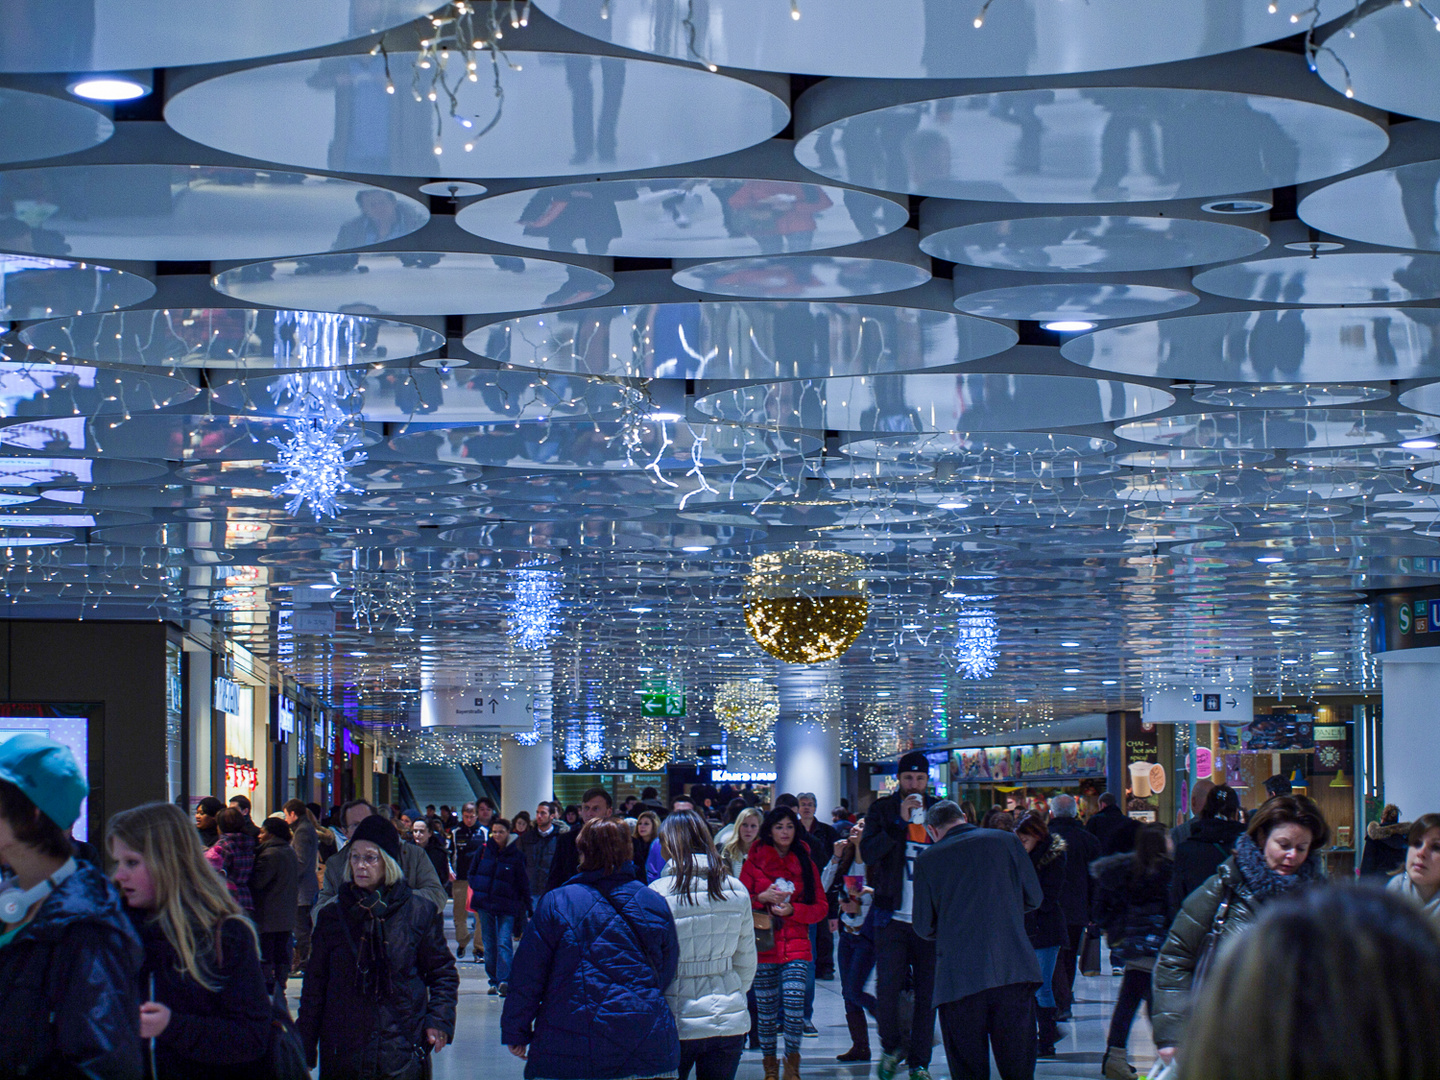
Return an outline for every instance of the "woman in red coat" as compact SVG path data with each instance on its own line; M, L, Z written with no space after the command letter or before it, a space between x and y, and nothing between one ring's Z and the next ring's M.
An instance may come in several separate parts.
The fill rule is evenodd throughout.
M760 1040L766 1080L777 1080L780 1066L776 1056L777 1022L783 1012L786 1050L784 1080L799 1080L799 1049L802 1037L805 988L812 957L808 927L825 919L829 908L796 812L787 807L777 807L768 814L742 868L741 879L751 894L754 911L770 913L775 945L758 955L758 967L753 986L757 999Z

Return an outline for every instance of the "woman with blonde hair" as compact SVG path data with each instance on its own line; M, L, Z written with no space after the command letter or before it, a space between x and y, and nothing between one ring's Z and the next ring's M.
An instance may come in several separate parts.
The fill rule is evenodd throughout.
M738 876L751 847L758 837L763 819L761 812L753 807L747 807L739 813L727 838L720 839L722 857L728 865L732 874Z
M109 822L105 841L116 866L113 876L146 949L141 977L140 1036L149 1042L147 1061L154 1077L166 1080L248 1078L260 1074L269 1048L272 1012L262 976L257 933L223 880L208 863L192 821L174 804L156 802L118 813Z
M429 1054L440 1051L453 1039L459 977L443 931L443 916L428 899L411 891L400 863L402 843L393 825L377 814L359 821L350 834L342 883L334 902L319 909L313 934L311 958L306 967L297 1026L311 1067L318 1059L323 1080L417 1079L429 1075Z

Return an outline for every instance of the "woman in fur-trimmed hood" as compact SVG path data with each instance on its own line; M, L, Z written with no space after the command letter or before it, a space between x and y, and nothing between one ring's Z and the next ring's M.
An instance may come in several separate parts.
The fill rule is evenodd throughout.
M1388 803L1382 810L1379 821L1370 823L1366 830L1366 837L1360 867L1360 876L1391 877L1402 870L1405 865L1411 823L1401 823L1398 806Z
M1029 852L1042 888L1043 899L1039 908L1025 915L1026 929L1040 965L1042 982L1036 993L1039 1037L1039 1057L1053 1056L1060 1035L1056 1018L1057 1008L1053 992L1053 975L1060 948L1068 942L1068 932L1062 902L1068 846L1061 836L1051 832L1043 815L1032 811L1022 815L1015 825L1016 834Z

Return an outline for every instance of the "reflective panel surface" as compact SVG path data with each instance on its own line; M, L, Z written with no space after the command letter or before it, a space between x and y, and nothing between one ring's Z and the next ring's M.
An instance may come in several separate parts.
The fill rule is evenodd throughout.
M1082 89L1015 90L954 96L878 108L826 124L796 141L796 160L824 176L863 187L956 199L1046 203L1120 202L1195 198L1272 188L1333 175L1373 161L1389 144L1384 129L1358 115L1307 101L1218 90L1118 86ZM869 152L838 157L829 147L848 142ZM1138 137L1140 154L1132 157L1131 140ZM1228 149L1223 155L1213 151L1222 142ZM823 83L809 93L826 93Z
M893 232L906 224L909 210L896 201L874 194L827 185L768 179L680 177L672 178L585 182L517 191L473 202L459 210L455 222L468 232L506 244L564 252L635 257L718 258L807 251L847 245Z
M46 255L129 260L188 260L264 258L358 246L407 234L425 225L429 212L414 199L361 183L305 174L224 167L150 164L99 164L10 170L0 175L0 201L13 200L24 228L12 225L13 234L1 247Z
M699 264L675 271L672 280L683 287L699 292L732 296L782 299L799 298L831 298L880 294L912 288L931 280L929 271L906 262L850 256L799 255L762 257Z
M554 373L537 378L533 372L460 368L447 371L421 367L313 372L233 381L214 388L214 401L227 408L267 416L302 416L321 411L377 422L417 421L426 424L468 424L528 420L618 417L627 408L627 398L621 387Z
M537 5L561 22L602 41L688 61L705 60L722 66L830 75L907 78L963 78L1087 71L1158 63L1238 49L1292 34L1291 14L1308 14L1309 5L1298 0L1278 0L1275 15L1242 0L1219 0L1175 10L1160 10L1142 0L1113 0L1106 4L1073 5L1060 0L1018 0L986 9L982 29L972 24L980 7L939 0L898 0L886 5L882 18L866 0L840 0L798 5L803 17L794 19L787 4L756 5L743 0L711 0L699 6L683 0L611 0L608 8L575 0L538 0ZM1344 4L1329 0L1321 4L1323 22L1344 10Z
M548 260L501 255L431 251L389 252L381 253L329 254L294 260L251 264L222 272L214 280L214 287L223 294L254 304L324 311L361 311L392 315L411 315L504 312L565 305L592 299L610 291L614 282L598 271Z
M78 101L0 86L0 163L20 162L75 153L104 143L114 132L114 123L99 111ZM0 246L12 247L0 234ZM4 53L4 43L0 39L0 59ZM15 16L7 11L7 22Z
M1077 320L1094 321L1152 317L1190 307L1199 301L1195 294L1181 289L1131 284L1077 283L1026 284L1019 282L1013 285L956 295L956 309L979 316L1004 319L1049 321L1054 320ZM961 278L957 276L957 291L963 287Z
M142 366L240 368L330 368L402 359L432 351L443 345L443 335L426 327L363 316L305 311L237 308L177 309L139 309L48 321L27 327L20 336L29 345L46 352L94 362Z
M1356 446L1386 443L1431 436L1440 431L1440 418L1420 415L1360 410L1330 409L1297 410L1259 409L1236 412L1181 415L1123 424L1115 429L1118 436L1140 442L1180 447L1235 449L1299 449Z
M774 301L670 303L579 309L513 319L477 329L465 336L465 348L492 359L528 368L638 378L770 379L918 369L974 360L1009 349L1019 338L1009 326L927 308L890 307L876 304L809 303Z
M75 315L104 310L114 310L143 302L155 293L155 285L140 275L109 267L41 256L0 253L0 321L45 319L63 315Z
M921 239L921 250L948 261L998 269L1031 271L1115 273L1180 267L1240 258L1265 248L1268 241L1263 232L1224 221L1152 216L1078 215L1061 217L1029 217L978 223L930 232Z
M1296 253L1203 270L1195 274L1192 281L1197 288L1217 295L1271 303L1360 305L1440 298L1440 256L1398 252L1349 252L1341 251L1312 255Z
M1139 469L1173 470L1208 469L1260 463L1271 460L1275 455L1267 451L1252 450L1176 448L1172 449L1149 451L1136 451L1118 455L1113 459L1117 465Z
M1308 224L1321 231L1382 246L1440 252L1440 212L1437 208L1437 196L1440 192L1440 160L1427 160L1358 174L1320 188L1300 200L1299 215Z
M887 432L1004 431L1079 425L1126 418L1159 411L1175 403L1173 395L1149 386L1062 376L1018 374L915 374L866 376L792 381L719 392L695 400L696 410L725 421L797 428Z
M841 447L843 453L862 459L966 463L1013 459L1044 461L1060 461L1102 455L1116 448L1116 443L1106 439L1057 434L994 431L990 432L940 432L916 435L894 435L849 441Z
M1376 386L1301 384L1258 384L1194 390L1191 398L1199 404L1246 408L1299 408L1353 404L1383 399L1391 395L1388 389Z
M1338 308L1226 312L1173 318L1100 330L1065 342L1060 352L1072 362L1108 371L1167 378L1266 383L1376 381L1421 378L1440 374L1440 358L1435 351L1435 329L1440 326L1440 311L1424 308Z
M215 0L10 0L6 6L7 33L0 37L0 72L122 71L208 63L302 50L380 32L417 18L435 9L434 0L308 0L301 6L282 0L247 0L242 6Z
M254 417L204 416L178 414L150 414L119 421L109 417L96 418L74 417L39 420L18 420L0 427L0 453L12 454L101 455L106 457L145 458L171 462L257 458L274 459L275 452L271 439L289 439L293 431L284 421ZM169 470L164 466L159 466L154 476Z
M389 440L388 447L397 457L411 461L486 465L533 469L612 471L687 471L697 466L720 469L750 467L771 459L796 457L817 450L822 441L810 435L759 430L733 426L643 421L637 423L576 421L496 424L413 432Z
M1316 55L1317 71L1323 79L1337 91L1352 94L1355 99L1385 110L1432 121L1440 119L1440 90L1432 76L1440 66L1440 35L1433 37L1426 31L1434 31L1433 20L1415 6L1399 4L1375 5L1355 19L1349 19L1324 39L1325 48Z
M167 101L165 120L181 134L203 144L248 157L303 167L395 176L519 177L631 171L724 155L770 138L789 122L787 103L753 84L705 70L646 60L565 53L508 52L495 73L504 89L498 100L489 71L476 83L456 75L457 114L468 126L450 117L447 105L437 133L437 105L406 92L387 93L386 58L367 54L281 62L225 74L187 88ZM415 53L392 52L387 61L406 87L419 59Z
M8 419L22 417L67 417L138 413L180 404L195 398L201 391L188 380L149 373L129 372L66 364L0 362L0 417Z

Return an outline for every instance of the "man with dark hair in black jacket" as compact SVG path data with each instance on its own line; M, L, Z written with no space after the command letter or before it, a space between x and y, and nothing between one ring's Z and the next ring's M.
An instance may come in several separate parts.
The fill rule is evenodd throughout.
M1098 798L1099 808L1086 824L1086 828L1100 843L1102 856L1133 851L1140 822L1128 817L1119 807L1115 796L1107 791Z
M576 841L584 825L593 820L610 817L613 804L612 796L603 788L595 787L585 792L580 805L581 826L561 835L557 840L550 872L545 888L546 893L564 884L579 871L579 860Z
M860 849L866 868L867 884L874 889L877 1019L882 1052L876 1080L892 1080L902 1059L909 1064L911 1080L929 1080L928 1068L933 1050L935 1011L932 1001L936 966L934 942L921 938L912 927L914 861L930 842L924 824L924 811L937 800L928 794L929 762L925 754L914 750L898 761L898 790L875 801L867 811ZM899 1000L908 978L915 1002L908 1047L902 1044Z

